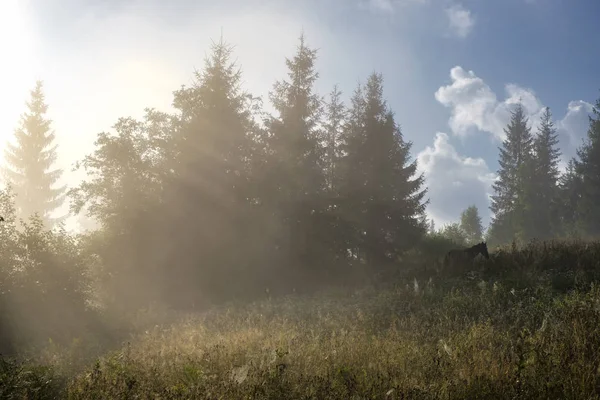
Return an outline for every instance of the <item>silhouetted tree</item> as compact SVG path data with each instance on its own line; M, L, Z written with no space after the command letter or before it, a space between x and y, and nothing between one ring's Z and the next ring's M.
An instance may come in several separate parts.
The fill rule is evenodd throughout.
M532 180L534 202L532 228L532 235L539 239L547 239L555 237L559 234L559 205L558 184L559 174L558 165L561 153L558 147L558 136L552 120L552 115L549 108L545 107L537 134L534 139L534 176Z
M600 237L600 130L600 98L596 101L593 111L593 115L589 119L589 126L587 134L587 139L583 145L577 151L578 160L574 160L575 170L580 181L579 190L581 191L579 197L575 206L579 215L579 225L584 234L594 237Z
M520 102L511 113L511 119L508 125L504 130L506 137L500 150L498 178L493 185L494 194L492 198L491 210L494 214L490 230L490 240L499 243L506 243L517 237L525 240L531 237L532 223L532 199L534 188L532 184L533 176L533 139L522 104Z
M8 165L3 169L7 180L12 187L16 194L18 216L26 220L35 213L39 213L44 223L50 227L64 219L64 217L52 218L51 213L62 205L65 197L66 186L54 187L62 174L62 169L51 169L57 157L56 151L57 146L54 142L55 134L50 127L51 121L45 117L48 107L45 102L42 81L37 81L35 89L31 91L31 98L27 105L28 111L23 114L20 125L15 132L16 144L8 143L5 152L5 160Z
M258 236L256 220L251 217L253 195L250 162L253 147L252 136L255 126L251 113L252 99L240 86L241 70L231 59L232 47L221 40L212 45L212 52L206 60L203 70L196 73L194 84L175 93L174 104L180 112L180 125L175 133L174 142L176 155L171 164L173 173L167 182L164 192L164 224L168 226L165 239L174 242L170 249L166 249L166 262L173 266L164 279L169 283L167 298L179 298L176 303L182 307L200 303L204 299L216 299L239 294L238 289L252 277L248 241ZM232 281L231 276L248 277L243 280Z
M326 186L326 178L324 164L323 132L319 128L323 112L323 100L314 90L314 85L318 77L315 67L317 52L306 45L305 39L302 34L295 56L286 60L288 71L288 79L276 82L270 95L270 99L276 114L265 121L269 136L268 145L269 151L267 168L263 176L263 192L269 194L265 198L265 205L273 212L280 236L276 242L274 255L297 271L327 265L327 233L323 228L323 215L327 208L324 193Z
M558 214L562 236L569 237L577 236L583 234L582 227L582 216L580 212L579 205L583 190L582 186L583 184L582 177L577 170L577 164L575 159L571 159L564 174L559 177L559 196L560 206Z
M336 193L339 185L340 175L338 169L341 157L341 143L346 115L346 109L344 104L341 99L342 93L336 84L330 94L330 98L328 103L326 103L326 109L324 127L326 155L325 165L328 190L332 193Z
M104 271L103 289L116 307L135 310L160 296L161 275L160 268L164 268L164 259L155 255L154 250L158 248L156 234L164 228L155 217L165 179L170 173L166 166L166 161L175 158L168 144L174 125L173 116L147 108L144 118L140 121L130 118L120 118L113 127L114 133L102 132L97 135L95 150L75 166L87 172L87 177L76 187L71 190L71 210L77 215L83 210L101 226L100 232L92 235L90 240L94 253L100 258ZM134 282L139 290L132 290Z
M405 142L401 131L383 97L383 79L381 74L372 73L363 89L360 85L353 96L346 130L344 134L344 179L341 190L343 203L343 215L351 224L353 233L352 237L353 249L358 249L369 264L376 266L388 263L398 251L408 248L421 238L427 228L422 219L426 203L422 201L427 189L423 189L424 179L422 175L416 176L416 161L410 162L411 142Z

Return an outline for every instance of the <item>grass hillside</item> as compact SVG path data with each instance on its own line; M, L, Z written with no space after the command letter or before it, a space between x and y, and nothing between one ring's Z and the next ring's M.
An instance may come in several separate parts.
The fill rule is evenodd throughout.
M525 398L600 399L600 243L543 243L494 251L490 260L476 263L477 270L451 277L444 271L433 274L435 258L413 253L402 262L406 265L385 278L388 283L356 289L333 289L316 295L266 299L252 304L223 306L201 315L189 316L171 326L156 326L135 336L118 351L108 353L83 367L78 366L77 352L64 350L27 363L4 360L0 366L0 398L145 399L471 399Z

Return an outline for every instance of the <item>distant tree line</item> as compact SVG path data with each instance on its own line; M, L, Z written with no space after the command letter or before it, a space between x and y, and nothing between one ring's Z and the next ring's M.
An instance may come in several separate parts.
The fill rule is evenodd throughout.
M586 139L577 152L577 156L571 159L565 172L561 174L559 170L560 152L557 132L549 108L545 108L537 132L533 134L522 105L517 104L511 114L511 120L505 129L506 137L500 149L498 179L493 185L493 195L491 201L492 220L485 235L476 220L480 220L476 206L469 207L461 217L461 222L447 225L440 231L430 230L434 234L443 236L461 245L472 243L483 236L496 245L509 243L513 241L526 242L533 239L542 240L565 238L580 238L597 239L600 235L600 98L593 107L593 115L589 117L589 127ZM471 216L468 223L466 213Z

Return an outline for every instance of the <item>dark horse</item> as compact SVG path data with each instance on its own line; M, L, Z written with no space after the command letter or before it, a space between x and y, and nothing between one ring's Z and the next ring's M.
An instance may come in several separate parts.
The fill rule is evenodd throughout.
M483 242L466 249L455 249L448 252L444 259L444 268L453 271L462 270L461 267L465 267L471 265L476 256L480 254L487 259L490 259L486 242Z

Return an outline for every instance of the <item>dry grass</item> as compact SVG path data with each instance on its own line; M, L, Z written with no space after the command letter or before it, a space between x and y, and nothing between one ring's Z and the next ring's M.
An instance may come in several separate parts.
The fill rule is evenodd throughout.
M510 398L533 399L546 398L583 399L600 398L600 291L594 284L594 270L600 246L582 247L573 244L541 248L529 248L500 253L491 264L510 263L511 268L482 272L482 280L461 280L460 290L456 280L420 282L416 290L412 277L383 289L324 293L311 297L293 297L267 300L248 305L224 307L201 316L190 317L167 328L158 327L140 334L120 351L107 354L85 370L71 376L52 377L52 369L26 374L29 367L12 366L6 369L16 398L52 398L56 396L75 399L137 398L148 399L204 398L211 399L419 399ZM49 383L38 394L31 394L38 381L23 384L27 376L44 376ZM576 260L573 274L556 260ZM523 276L523 282L513 286L517 275ZM530 269L523 268L522 263L530 263Z

